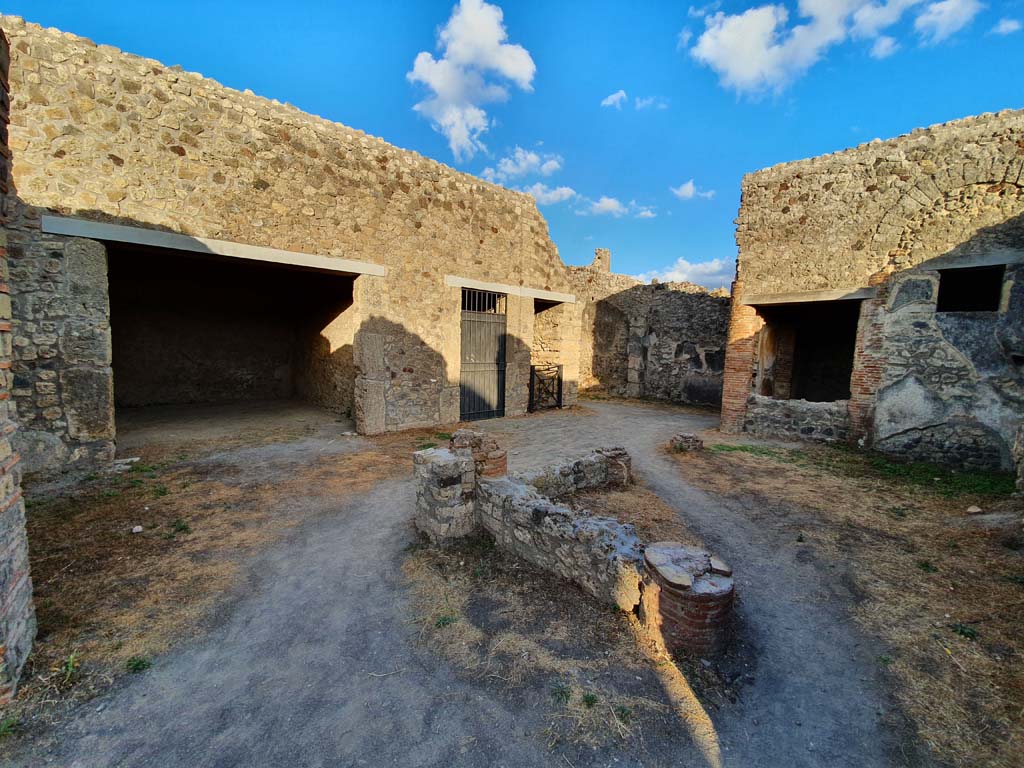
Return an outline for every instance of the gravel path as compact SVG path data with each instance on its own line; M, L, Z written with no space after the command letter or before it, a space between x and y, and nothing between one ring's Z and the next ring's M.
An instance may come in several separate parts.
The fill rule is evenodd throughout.
M544 690L513 695L459 678L444 664L417 646L399 570L414 504L410 479L385 481L358 498L328 498L314 488L302 499L281 498L276 505L282 515L299 510L309 518L296 534L252 559L248 580L221 608L209 632L156 660L154 667L88 704L60 731L0 759L0 763L15 766L218 766L577 766L704 765L699 753L678 736L659 743L653 734L648 752L638 756L614 749L550 752L542 741ZM712 714L725 766L886 766L903 764L897 752L904 733L892 723L891 706L874 661L879 652L857 634L843 612L851 597L830 580L828 564L799 561L794 548L747 519L742 506L708 497L683 482L660 446L675 432L713 427L716 417L674 408L597 402L580 414L566 412L480 424L508 444L512 469L532 467L600 445L621 444L630 450L639 479L676 509L737 571L742 620L758 653L755 675L737 703ZM311 438L284 450L278 445L243 450L267 453L260 469L273 484L275 455L281 457L279 472L295 472L297 450L316 455L324 449Z

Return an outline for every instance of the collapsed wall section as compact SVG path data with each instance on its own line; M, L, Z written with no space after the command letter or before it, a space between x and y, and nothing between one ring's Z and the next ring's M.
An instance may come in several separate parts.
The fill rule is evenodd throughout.
M569 271L576 295L583 306L582 315L583 330L580 357L580 388L621 396L642 397L681 403L716 404L720 403L729 307L729 298L723 292L711 292L694 284L676 282L645 284L631 277L610 272L610 255L606 249L598 249L594 264L587 267L570 267Z

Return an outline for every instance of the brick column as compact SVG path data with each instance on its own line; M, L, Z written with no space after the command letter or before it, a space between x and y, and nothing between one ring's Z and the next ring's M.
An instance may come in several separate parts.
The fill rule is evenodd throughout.
M755 308L742 305L742 283L737 280L732 287L732 308L728 330L726 356L723 383L721 430L725 432L742 432L748 397L751 395L756 334L764 325Z
M13 697L21 670L29 654L36 628L28 559L28 546L25 528L24 504L21 495L19 457L12 449L11 439L16 427L15 416L11 399L11 305L9 296L6 229L0 229L0 705ZM6 226L11 158L7 140L10 101L8 88L9 50L7 38L0 31L0 202L0 223Z
M887 296L886 280L890 275L881 273L872 277L868 284L878 288L876 298L864 300L861 305L856 336L849 408L851 428L850 437L854 440L864 439L867 446L871 441L875 401L885 365L885 357L883 349L883 318Z

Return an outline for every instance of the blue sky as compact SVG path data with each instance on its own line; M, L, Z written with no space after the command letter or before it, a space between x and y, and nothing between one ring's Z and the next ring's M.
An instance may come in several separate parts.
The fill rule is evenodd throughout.
M373 2L156 2L31 0L3 2L3 11L204 74L227 85L284 101L465 170L536 194L564 261L573 264L589 263L595 247L611 247L614 271L718 285L729 283L735 251L734 225L743 173L977 113L1024 106L1024 0L811 0L763 4L722 1L700 6L666 2L539 1L423 0Z

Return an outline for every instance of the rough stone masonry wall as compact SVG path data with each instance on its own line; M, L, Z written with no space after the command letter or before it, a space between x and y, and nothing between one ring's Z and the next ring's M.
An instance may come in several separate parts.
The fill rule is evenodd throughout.
M21 496L19 456L12 449L12 437L16 428L13 405L10 399L12 341L6 230L0 227L0 705L13 696L21 670L29 654L36 627L29 566L24 503ZM10 161L7 131L9 101L8 82L9 52L7 39L0 32L0 193L6 193L9 183ZM6 225L7 210L0 201L0 224Z
M361 430L369 433L458 420L460 288L445 286L444 275L567 293L572 288L533 198L482 181L342 125L300 112L296 108L226 88L204 77L5 15L0 22L13 41L11 146L15 155L10 254L27 280L16 288L15 319L25 343L17 354L21 378L16 398L27 419L26 436L45 443L32 462L36 467L109 452L113 431L105 307L93 287L103 283L101 249L78 240L41 234L40 215L47 211L242 243L373 262L387 267L386 278L362 276L355 281L353 350L355 415ZM506 408L508 414L526 412L534 300L513 295L508 300L509 349ZM566 381L577 381L577 334L561 351ZM80 312L70 285L80 279L73 271L87 267L89 307ZM71 369L87 372L85 382L63 380ZM37 398L47 395L53 404L40 406ZM72 249L89 259L68 258Z
M729 310L728 296L688 283L662 283L647 285L631 277L610 272L610 255L606 249L598 249L594 261L589 267L569 267L575 293L582 304L583 333L580 354L580 385L582 389L602 391L621 396L644 397L675 402L716 404L720 403Z
M780 165L744 177L737 233L739 252L728 353L722 423L724 429L742 429L747 419L756 336L763 325L755 309L741 302L775 294L815 291L849 292L872 286L878 295L861 303L849 407L852 436L891 452L949 464L1009 467L1014 428L1024 410L1019 266L1008 269L1003 301L997 313L937 313L935 309L937 268L979 262L1020 263L1024 258L1024 111L1009 111L964 119L822 157Z

